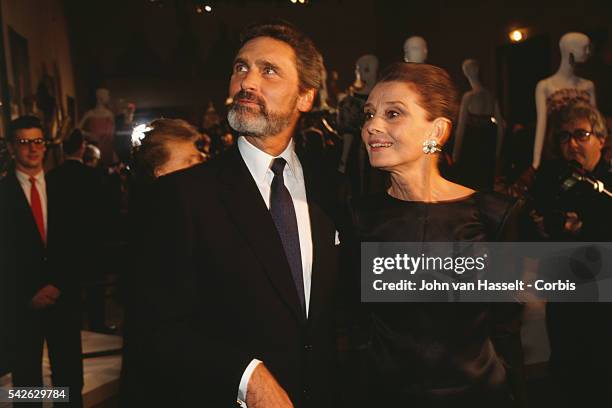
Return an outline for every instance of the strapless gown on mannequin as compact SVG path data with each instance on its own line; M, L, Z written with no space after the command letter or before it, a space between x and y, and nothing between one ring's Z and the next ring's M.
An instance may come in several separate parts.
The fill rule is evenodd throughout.
M362 305L368 341L366 380L362 388L368 394L362 399L365 407L487 407L500 408L508 406L510 399L504 364L493 346L502 322L516 319L521 308L514 304L446 303L367 303ZM513 200L494 193L477 192L470 196L454 201L431 203L402 201L383 193L369 196L354 202L351 208L356 242L494 241L515 239L512 233L519 207Z
M105 166L111 166L117 159L114 149L114 121L109 117L97 117L93 116L88 118L84 124L84 128L88 133L90 140L96 144L99 148L101 153L101 163Z
M548 96L546 101L547 107L547 114L549 115L554 112L558 111L570 103L577 102L577 101L582 102L589 104L591 103L591 98L590 94L586 90L582 90L573 88L564 88L556 91L552 93Z

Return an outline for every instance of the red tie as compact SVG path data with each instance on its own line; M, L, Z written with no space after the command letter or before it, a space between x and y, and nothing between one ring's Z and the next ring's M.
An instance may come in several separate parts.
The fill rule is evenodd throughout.
M29 181L31 182L31 192L30 190L31 206L32 212L36 222L42 241L46 243L46 238L44 222L42 207L40 196L38 190L36 186L36 180L34 177L30 177Z

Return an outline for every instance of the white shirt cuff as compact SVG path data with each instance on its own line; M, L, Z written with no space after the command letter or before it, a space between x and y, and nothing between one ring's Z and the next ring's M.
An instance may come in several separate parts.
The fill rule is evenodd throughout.
M238 391L237 401L242 408L247 408L246 401L247 392L248 386L249 381L252 374L255 369L262 361L257 359L253 359L246 368L241 378Z

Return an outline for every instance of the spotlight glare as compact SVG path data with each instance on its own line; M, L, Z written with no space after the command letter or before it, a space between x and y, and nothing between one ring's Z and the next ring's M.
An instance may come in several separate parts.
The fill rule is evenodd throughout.
M514 42L519 42L523 40L524 40L525 36L522 30L520 30L516 29L518 30L513 30L509 35L510 40Z
M301 4L304 4L305 2L305 0L299 0L297 1Z
M297 3L297 0L290 0L290 2L294 4Z
M206 5L204 8L205 11L210 13L212 11L212 7L210 5Z
M147 132L153 129L146 124L141 124L134 127L131 136L132 146L140 146L141 144L142 138L143 140L146 135L146 131Z

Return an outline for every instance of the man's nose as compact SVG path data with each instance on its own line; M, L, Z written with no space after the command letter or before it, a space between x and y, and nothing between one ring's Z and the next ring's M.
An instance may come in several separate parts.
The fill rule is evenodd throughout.
M569 142L569 146L574 149L578 147L579 145L577 141L574 137L570 137Z
M260 79L258 74L255 70L251 69L247 72L246 72L242 78L240 85L242 90L251 91L257 91L259 88Z

